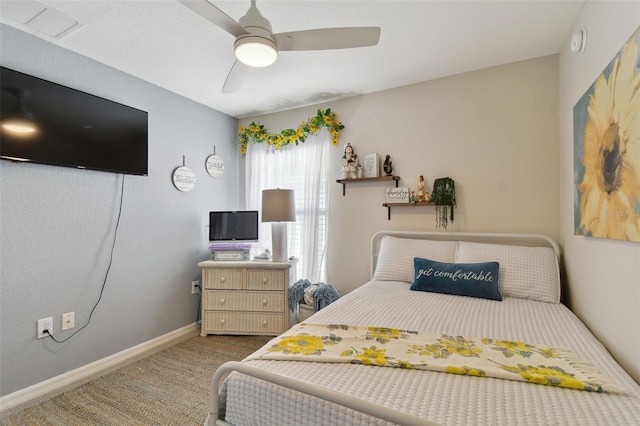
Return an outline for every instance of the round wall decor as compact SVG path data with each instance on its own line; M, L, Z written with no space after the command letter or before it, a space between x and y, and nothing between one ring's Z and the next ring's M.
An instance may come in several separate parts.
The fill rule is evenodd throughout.
M224 163L223 159L219 156L214 154L207 157L205 165L207 171L209 175L213 177L217 177L221 176L224 172Z
M187 167L182 166L175 169L172 176L174 185L179 191L184 192L189 192L195 187L196 179L195 173Z

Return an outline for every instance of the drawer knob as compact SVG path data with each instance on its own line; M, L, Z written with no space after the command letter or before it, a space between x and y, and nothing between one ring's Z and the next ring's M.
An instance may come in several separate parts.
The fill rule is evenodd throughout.
M268 281L269 280L265 277L262 279L263 283L267 283Z
M223 297L221 300L220 298L220 303L223 304L225 304L226 301Z
M268 323L268 321L267 320L263 320L262 323L263 325L267 325Z
M222 319L221 318L220 323L224 325L226 323L226 319Z
M263 305L266 305L268 301L266 300L268 299L263 299L262 301Z
M220 279L221 282L224 282L226 279L226 277L222 276Z

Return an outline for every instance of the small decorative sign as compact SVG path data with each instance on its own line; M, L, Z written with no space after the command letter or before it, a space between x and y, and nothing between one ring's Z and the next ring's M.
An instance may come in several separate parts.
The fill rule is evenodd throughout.
M364 158L364 178L376 177L380 176L379 175L379 164L378 157L376 153L372 153L370 154L366 154Z
M409 202L409 187L399 187L397 188L387 188L386 193L386 203L405 203Z
M221 176L224 172L224 163L221 157L214 154L207 157L205 165L207 171L209 175L213 177L217 177Z
M179 191L184 192L188 192L192 190L195 186L196 178L195 174L190 168L186 167L185 157L183 154L182 166L175 169L172 174L172 178L174 185Z
M196 180L196 176L192 170L184 166L175 169L173 173L173 181L174 185L179 191L184 192L188 192L192 190L195 186Z

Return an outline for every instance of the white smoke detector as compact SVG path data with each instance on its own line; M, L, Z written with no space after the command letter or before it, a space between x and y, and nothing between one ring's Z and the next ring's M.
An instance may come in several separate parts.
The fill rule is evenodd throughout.
M587 35L586 28L581 29L581 30L574 33L571 38L570 44L570 48L571 52L576 53L581 53L585 50L586 44L586 39Z

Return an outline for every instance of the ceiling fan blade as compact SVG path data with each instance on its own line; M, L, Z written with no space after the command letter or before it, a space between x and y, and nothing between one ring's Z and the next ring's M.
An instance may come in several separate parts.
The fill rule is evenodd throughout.
M273 34L277 44L279 51L327 50L332 49L340 49L373 46L378 43L380 35L380 27L343 27L341 28L331 28L307 30Z
M177 1L193 11L222 29L236 37L242 34L248 34L248 31L232 18L212 4L205 0L179 0Z
M247 79L249 73L252 68L237 60L234 63L227 76L222 89L222 93L233 93L238 91L242 86Z

